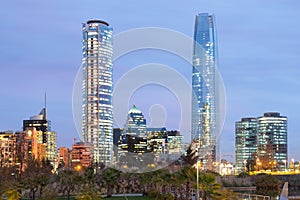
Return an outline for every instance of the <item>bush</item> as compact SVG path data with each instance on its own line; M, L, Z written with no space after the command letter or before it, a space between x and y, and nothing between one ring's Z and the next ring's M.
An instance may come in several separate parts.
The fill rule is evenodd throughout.
M160 200L164 200L163 195L159 192L154 190L150 190L148 193L148 196L155 199Z
M167 200L174 200L175 199L173 195L170 193L166 193L168 194L164 195L164 199Z
M255 180L254 183L254 184L256 187L256 193L261 195L265 195L269 196L274 197L278 196L280 193L280 187L281 183L278 179L271 175L258 175Z

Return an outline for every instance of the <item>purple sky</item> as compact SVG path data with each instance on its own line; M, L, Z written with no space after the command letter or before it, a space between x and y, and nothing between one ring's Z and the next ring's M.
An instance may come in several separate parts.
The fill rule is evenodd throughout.
M271 0L229 0L225 1L215 0L188 1L170 0L164 0L140 1L136 0L118 1L114 0L106 1L101 0L85 1L31 0L1 1L0 12L1 29L0 34L0 56L1 60L0 75L1 92L0 117L0 130L21 130L22 120L38 113L43 106L44 91L47 91L48 101L48 117L52 122L52 129L58 132L58 146L71 146L73 137L78 137L73 120L72 111L72 92L75 76L81 63L81 23L92 18L102 19L108 21L114 29L115 34L134 28L149 27L159 27L173 29L192 37L193 33L195 15L200 12L207 12L216 14L217 23L219 52L219 68L225 84L227 100L227 115L221 143L223 154L234 156L234 122L245 116L260 116L267 111L277 111L289 118L288 136L289 144L289 157L300 161L298 132L300 99L299 87L300 67L300 39L300 14L299 9L300 1L296 0L277 1ZM151 61L174 64L170 56L156 54L149 59L151 53L137 56L132 55L127 58L116 63L116 68L123 66L128 68ZM148 101L142 102L137 99L136 104L143 112L147 112ZM146 92L154 95L161 91L145 87ZM170 129L176 128L176 124L169 123ZM190 69L180 71L185 75L189 73ZM115 75L119 76L122 70L115 70ZM182 61L178 60L175 64L179 65ZM224 158L231 160L230 156Z

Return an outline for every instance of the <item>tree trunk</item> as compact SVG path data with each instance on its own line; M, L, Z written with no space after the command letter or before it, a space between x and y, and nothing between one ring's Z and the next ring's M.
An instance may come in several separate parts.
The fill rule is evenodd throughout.
M43 189L42 185L40 188L39 195L39 197L42 197Z
M112 195L112 189L111 185L108 185L107 188L107 197L111 197Z
M189 200L191 199L190 186L189 188L190 184L189 182L186 182L186 199Z
M67 199L70 200L70 191L67 191Z
M176 187L174 187L174 199L177 200L178 198L178 188Z

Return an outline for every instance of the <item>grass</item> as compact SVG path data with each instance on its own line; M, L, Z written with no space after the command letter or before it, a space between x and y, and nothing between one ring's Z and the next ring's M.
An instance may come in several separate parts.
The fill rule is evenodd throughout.
M152 199L148 197L139 196L133 197L135 196L130 196L126 198L128 199L129 200L152 200ZM108 200L110 199L115 200L125 200L127 199L124 197L111 197L109 198L103 198ZM58 198L56 199L58 200L67 200L67 197L60 197ZM76 198L74 197L70 197L70 200L76 200ZM28 199L23 199L26 200Z
M147 197L139 196L135 196L137 197L127 197L128 200L153 200L151 198ZM110 198L103 198L106 199L120 200L124 200L127 198L123 197L112 197Z

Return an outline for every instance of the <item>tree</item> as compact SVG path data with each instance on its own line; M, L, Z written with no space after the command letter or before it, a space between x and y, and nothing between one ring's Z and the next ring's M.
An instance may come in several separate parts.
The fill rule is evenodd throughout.
M96 172L94 168L93 167L89 167L84 169L83 178L83 183L87 184L90 188L95 188L97 185L98 181L98 177Z
M276 171L278 168L278 163L274 160L275 151L272 144L267 144L264 149L263 149L265 153L261 155L257 156L257 167L256 165L257 170L261 170L261 169L265 170L269 170Z
M142 189L143 191L143 195L148 195L149 187L149 186L151 182L152 176L152 172L145 172L147 173L140 174L139 179L139 181L140 185L144 188Z
M114 187L116 184L120 176L121 172L118 170L111 168L107 168L103 171L102 178L104 185L106 185L107 189L107 197L111 197Z
M75 190L75 186L79 184L80 179L79 175L76 171L72 170L64 170L59 174L60 179L59 181L61 189L64 194L67 193L67 199L70 200L70 196L71 192Z
M220 184L216 182L216 179L214 175L209 173L204 173L199 177L200 183L199 188L200 186L200 190L202 190L202 195L201 195L204 200L216 199L217 198L221 196L220 190L221 186Z
M177 200L179 195L179 189L181 185L182 185L184 180L181 178L179 170L178 172L173 173L171 177L172 182L173 184L174 192L174 196L175 200Z
M183 165L188 166L192 166L196 164L198 160L198 156L196 155L196 151L194 150L192 150L192 146L190 145L186 152L186 154L181 156L181 158Z
M17 200L21 199L22 196L21 195L16 189L9 189L11 190L7 190L2 196L3 199L10 200Z
M188 167L184 167L180 172L179 170L179 174L183 180L183 182L185 185L186 194L185 199L191 199L191 190L193 185L196 185L196 169L194 168Z
M0 180L0 198L2 194L3 195L7 196L9 194L6 192L10 191L9 193L10 195L12 191L17 191L21 196L21 188L22 188L17 176L18 175L14 167L3 167L1 168L0 169L0 175L1 173Z
M274 197L278 196L280 193L280 186L281 184L279 180L273 176L264 174L265 175L258 175L255 180L254 182L254 186L256 186L256 192L257 194L269 196Z
M22 182L25 189L29 189L30 193L30 199L34 200L36 198L36 194L38 190L40 191L39 195L42 196L43 188L47 185L50 178L52 174L52 167L49 162L45 161L41 161L34 159L30 158L28 161L26 168L22 176L21 182Z

